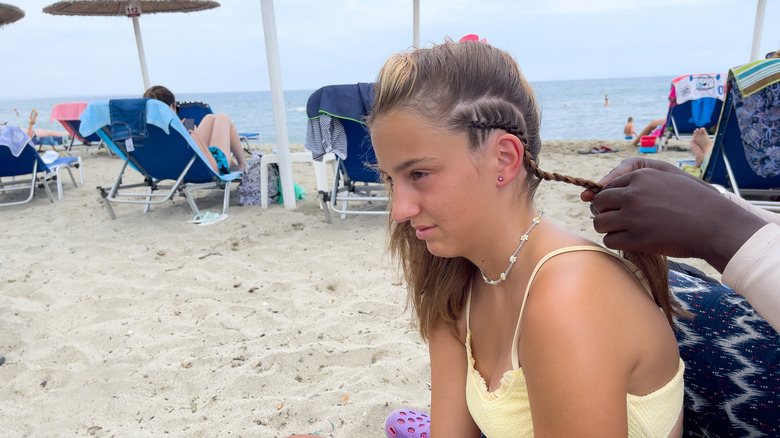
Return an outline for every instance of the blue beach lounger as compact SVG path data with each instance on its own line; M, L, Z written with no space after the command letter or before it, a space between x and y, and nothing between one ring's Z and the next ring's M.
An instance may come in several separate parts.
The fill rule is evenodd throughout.
M199 189L224 189L222 214L226 213L229 205L230 183L242 177L242 172L219 173L213 169L209 161L194 141L176 114L166 104L154 99L143 98L139 99L122 99L92 103L85 110L81 117L80 133L85 136L97 133L124 162L119 174L111 187L97 187L112 218L117 218L111 203L143 204L145 213L151 205L165 202L178 193L186 198L195 215L201 214L190 192ZM128 165L140 172L145 181L138 183L122 183Z
M780 106L780 59L767 59L753 62L730 70L728 76L727 95L710 156L704 166L703 179L708 182L722 185L753 204L771 211L780 212L780 118L777 113Z
M16 205L28 202L33 198L36 185L42 185L51 201L54 200L48 183L56 181L58 192L58 199L62 199L62 179L61 170L66 168L76 188L78 184L72 173L72 167L78 167L83 185L83 174L80 157L59 157L47 163L38 153L30 137L21 128L9 126L0 125L0 192L9 192L23 190L29 190L29 195L25 200L0 203L0 206ZM29 175L29 179L19 179Z
M691 139L695 129L702 127L709 131L717 125L725 97L724 91L726 75L722 74L690 74L675 78L672 82L669 98L670 102L667 115L666 128L667 132L666 141L673 136L677 139Z
M327 221L331 223L330 210L341 214L343 219L348 214L388 214L386 208L381 210L361 208L359 209L349 208L350 203L368 203L386 206L389 198L377 168L377 163L370 137L365 125L365 119L369 113L373 100L373 84L365 83L325 86L315 91L310 97L307 103L307 114L308 118L305 148L311 151L314 160L320 161L326 153L333 153L337 158L334 164L334 182L331 191L320 191L320 198L323 203Z

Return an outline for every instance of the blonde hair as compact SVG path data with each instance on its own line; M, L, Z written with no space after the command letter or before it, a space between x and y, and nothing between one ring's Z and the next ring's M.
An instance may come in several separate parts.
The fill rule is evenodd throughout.
M567 182L597 191L602 187L593 181L542 171L537 165L541 144L539 135L540 115L532 88L522 75L516 62L508 53L484 43L468 41L457 43L446 41L433 47L394 55L381 67L374 89L375 97L368 123L392 111L410 112L442 127L467 135L469 150L477 151L494 129L502 129L518 137L525 148L524 159L527 170L525 193L530 203L541 179ZM445 258L432 255L427 249L425 242L417 239L410 222L396 223L390 219L388 250L401 268L407 284L408 298L417 316L422 337L427 340L433 328L443 325L454 328L464 309L470 281L477 267L463 257ZM651 285L656 303L663 309L670 322L679 309L668 292L668 266L663 256L624 254L626 258L634 262L644 273Z

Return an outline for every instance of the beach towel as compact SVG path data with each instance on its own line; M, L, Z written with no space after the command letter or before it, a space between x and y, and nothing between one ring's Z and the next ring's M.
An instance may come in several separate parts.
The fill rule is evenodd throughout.
M5 125L0 125L0 144L8 146L13 156L18 158L25 146L32 140L22 129L10 129Z
M772 84L780 82L780 59L770 59L768 60L761 60L746 64L742 66L731 69L730 74L733 78L743 98L750 96L755 93Z
M327 153L332 152L343 160L347 158L347 136L339 119L348 119L365 125L365 119L370 111L374 96L373 89L373 83L357 83L359 84L340 85L324 87L317 90L311 95L307 103L307 126L305 148L312 152L312 158L317 161L322 161L322 157Z
M306 138L304 146L307 150L311 151L313 160L322 161L322 157L326 154L331 152L344 160L347 156L347 137L344 128L338 118L327 115L322 115L317 118L307 120Z
M711 121L717 100L725 101L725 93L726 75L722 74L692 74L690 75L680 76L672 81L672 92L669 97L674 99L674 104L680 105L691 100L691 116L688 122L700 127L705 125Z

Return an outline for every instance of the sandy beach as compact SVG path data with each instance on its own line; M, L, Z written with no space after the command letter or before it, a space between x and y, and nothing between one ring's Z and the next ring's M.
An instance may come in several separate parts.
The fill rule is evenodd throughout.
M2 437L58 437L65 436L284 437L298 432L337 437L383 437L384 418L398 408L430 409L428 353L405 309L405 290L384 253L386 216L351 216L328 225L318 205L313 168L308 164L293 164L294 178L309 194L294 210L239 205L234 188L227 220L203 228L186 222L193 216L184 198L152 208L146 215L136 206L117 206L118 219L111 220L95 187L112 183L122 163L100 151L84 158L85 185L75 188L65 179L63 200L51 204L41 189L30 203L0 208L4 236L0 248L0 352L7 360L0 368L0 420ZM540 164L543 169L597 180L622 160L637 154L637 149L624 141L577 140L544 142ZM580 188L561 183L543 182L535 200L548 219L601 243L601 237L593 230L588 206L579 200ZM672 142L675 148L649 157L672 162L693 157L684 142ZM217 192L196 194L201 209L220 210L222 197ZM602 145L620 149L618 153L582 155L576 152ZM700 261L685 261L718 278L717 272Z

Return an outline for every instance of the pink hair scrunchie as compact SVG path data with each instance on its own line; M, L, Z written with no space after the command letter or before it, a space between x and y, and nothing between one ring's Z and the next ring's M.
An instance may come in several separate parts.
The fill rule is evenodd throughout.
M479 42L483 43L487 43L486 37L481 40L480 41L478 35L474 34L469 34L462 37L458 42L471 41Z

